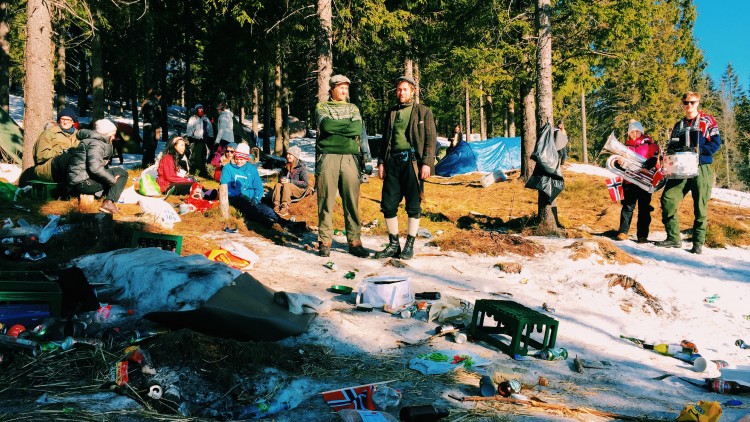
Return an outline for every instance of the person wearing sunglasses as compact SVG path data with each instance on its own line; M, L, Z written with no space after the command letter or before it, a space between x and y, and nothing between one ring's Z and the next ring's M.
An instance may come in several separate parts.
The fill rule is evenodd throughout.
M697 147L699 155L699 169L697 176L681 179L668 179L661 197L662 219L668 237L664 241L656 242L657 246L672 248L682 248L678 212L680 203L687 193L691 192L694 205L693 244L690 252L701 255L706 236L708 203L710 198L714 179L714 175L711 165L713 161L713 155L721 148L721 139L717 122L712 116L700 111L700 93L689 91L682 96L682 105L684 112L684 117L677 122L673 128L670 138L684 145L691 145L691 134L697 134Z
M228 164L234 160L234 156L237 148L237 144L233 142L228 144L218 163L215 167L214 174L214 178L218 183L221 179L222 169Z

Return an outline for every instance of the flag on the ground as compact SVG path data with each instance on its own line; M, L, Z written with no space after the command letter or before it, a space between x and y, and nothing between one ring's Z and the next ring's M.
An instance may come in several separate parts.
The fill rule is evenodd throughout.
M322 393L324 399L333 410L337 411L344 409L376 410L372 399L373 385L362 385L364 386L350 387L339 390L331 391Z
M611 178L607 179L606 184L611 198L613 202L617 202L621 201L624 197L623 186L622 188L623 179L618 176Z

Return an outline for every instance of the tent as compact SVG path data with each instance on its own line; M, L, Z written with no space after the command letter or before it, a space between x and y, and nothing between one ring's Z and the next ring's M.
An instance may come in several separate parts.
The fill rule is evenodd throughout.
M435 167L435 173L440 176L448 177L459 174L463 174L476 171L485 172L492 172L496 170L507 171L520 168L521 164L521 137L510 138L496 137L484 141L467 143L463 140L441 160Z
M7 112L0 108L0 162L16 164L21 165L22 162L21 157L23 149L23 135L19 126L10 116Z

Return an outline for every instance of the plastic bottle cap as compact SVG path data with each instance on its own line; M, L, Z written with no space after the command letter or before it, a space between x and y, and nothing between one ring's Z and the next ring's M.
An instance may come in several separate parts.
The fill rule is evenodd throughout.
M708 366L707 361L704 357L698 357L693 363L693 367L692 369L696 372L705 372Z

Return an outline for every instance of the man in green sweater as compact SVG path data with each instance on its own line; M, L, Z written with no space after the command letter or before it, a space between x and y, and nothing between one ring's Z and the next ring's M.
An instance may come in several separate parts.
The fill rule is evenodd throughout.
M338 190L342 200L349 254L359 257L369 257L369 251L363 247L360 237L361 230L358 206L360 187L360 173L358 157L360 153L359 139L362 129L362 119L358 108L347 101L349 92L350 79L342 75L336 75L330 78L331 101L319 102L316 106L316 123L318 132L316 146L316 167L315 172L318 203L319 231L319 255L325 257L330 256L333 232L332 215L336 202L336 195Z
M412 77L402 76L396 80L396 96L399 103L386 113L383 136L378 157L378 172L383 184L381 205L389 235L389 244L384 250L376 253L375 258L398 257L410 260L413 256L414 243L419 227L421 212L421 202L423 198L423 183L434 171L436 147L436 127L433 115L429 108L415 102L416 84ZM398 236L397 209L403 197L405 201L405 207L408 217L407 238L403 249L401 249Z

